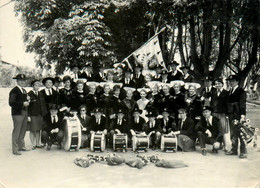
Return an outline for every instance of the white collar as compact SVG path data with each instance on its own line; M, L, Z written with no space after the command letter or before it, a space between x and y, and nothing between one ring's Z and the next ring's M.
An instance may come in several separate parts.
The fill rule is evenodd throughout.
M21 86L17 85L17 86L20 90L23 94L24 93L23 88Z
M184 79L188 78L189 74L188 72L185 76L184 74Z
M233 89L233 93L238 87L238 85L236 85Z

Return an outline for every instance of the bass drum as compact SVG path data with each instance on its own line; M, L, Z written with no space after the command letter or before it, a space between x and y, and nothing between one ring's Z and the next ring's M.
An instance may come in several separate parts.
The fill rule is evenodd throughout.
M149 147L149 137L147 135L143 136L140 135L136 135L132 137L132 145L133 151L147 151L147 150Z
M167 151L165 152L169 151L176 152L177 150L177 139L176 135L165 135L165 134L161 136L161 151Z
M90 149L92 152L95 151L99 151L103 152L105 149L105 135L102 133L92 133L91 136Z
M128 138L127 134L114 134L113 137L113 150L116 151L120 150L125 151L127 151L128 142Z
M81 145L81 125L79 119L76 117L69 117L66 121L65 125L64 136L62 143L64 150L69 151L74 151L79 149Z

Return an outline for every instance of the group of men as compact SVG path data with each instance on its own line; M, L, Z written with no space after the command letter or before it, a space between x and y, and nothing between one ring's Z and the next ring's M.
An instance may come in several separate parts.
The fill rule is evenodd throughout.
M207 155L206 144L213 145L212 152L217 153L222 146L227 155L238 155L238 140L240 140L240 158L246 158L246 146L242 140L238 128L233 124L233 120L244 121L246 113L246 96L244 90L238 86L238 78L235 74L228 77L230 91L224 90L224 80L207 77L203 80L205 87L199 91L200 84L194 82L194 78L189 73L189 67L181 67L182 72L177 70L178 62L172 61L166 71L160 65L152 70L144 70L138 65L131 69L119 65L115 70L105 70L101 66L96 74L90 64L81 71L78 66L72 67L72 74L63 77L63 79L47 77L41 81L45 88L38 92L35 84L41 82L37 80L32 80L33 94L37 97L32 101L32 95L28 95L25 89L26 83L26 77L22 74L16 75L17 86L10 91L9 104L12 109L12 116L14 127L12 137L12 149L14 155L21 155L21 151L26 151L24 139L27 128L27 122L33 115L42 118L41 141L49 151L54 142L60 145L64 135L64 126L67 117L77 116L81 122L82 130L82 147L89 147L90 136L94 133L101 132L106 135L108 147L112 146L113 134L127 133L130 143L132 137L139 134L150 136L152 149L159 149L161 134L174 135L178 137L178 149L185 151L195 151L196 139L200 145L202 154ZM231 151L227 151L227 134L230 130L232 146ZM32 113L37 106L41 109L38 114ZM35 147L44 147L36 143ZM64 85L60 89L60 81Z

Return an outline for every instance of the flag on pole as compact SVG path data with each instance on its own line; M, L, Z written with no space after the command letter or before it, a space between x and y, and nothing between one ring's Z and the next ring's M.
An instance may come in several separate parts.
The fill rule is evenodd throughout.
M165 68L166 68L165 64L163 60L162 52L159 44L159 40L158 35L150 40L144 45L135 51L133 54L134 57L137 62L138 63L142 65L144 70L150 69L154 69L157 65L159 65Z

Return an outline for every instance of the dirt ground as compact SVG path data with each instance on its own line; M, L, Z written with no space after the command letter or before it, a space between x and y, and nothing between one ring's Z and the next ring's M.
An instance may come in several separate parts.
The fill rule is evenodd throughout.
M86 149L75 152L67 152L63 150L58 150L54 145L51 151L47 151L44 149L39 149L27 152L23 152L21 156L16 156L12 154L11 145L12 122L10 112L10 108L8 105L8 94L11 89L0 89L0 164L0 188L4 187L13 188L53 188L51 187L60 188L97 187L167 187L250 187L260 187L260 152L259 148L254 149L251 143L248 147L248 158L242 160L235 156L226 156L222 150L217 154L212 154L210 145L207 148L209 152L207 156L202 156L198 145L196 151L187 153L180 152L174 153L167 153L150 151L140 154L148 156L158 153L162 158L169 159L179 159L189 165L189 167L176 169L171 169L157 168L154 164L150 164L141 169L132 168L124 164L117 166L111 166L96 163L87 168L81 168L72 163L76 156L85 156L90 153ZM247 117L251 119L252 125L259 128L260 115L260 106L249 104L248 107ZM136 155L129 150L127 153L118 153L123 157L130 158ZM29 139L29 132L27 132L25 141L27 147L31 147ZM113 151L106 151L103 153L96 153L104 156ZM260 148L260 142L258 138L258 145Z

